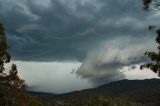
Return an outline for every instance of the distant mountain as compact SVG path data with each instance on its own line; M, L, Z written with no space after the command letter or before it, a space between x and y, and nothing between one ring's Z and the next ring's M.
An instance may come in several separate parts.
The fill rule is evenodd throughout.
M113 96L121 95L127 92L127 93L130 92L137 90L143 89L144 90L148 88L155 90L153 89L159 89L160 91L160 79L153 79L137 80L129 80L126 79L122 80L114 82L109 83L96 88L83 90L81 91L77 91L63 94L59 95L57 95L58 97L61 96L65 96L69 97L71 95L82 95L86 94L90 95L94 94L92 95L100 95Z
M112 106L114 104L120 104L116 106L160 106L160 79L155 79L137 80L128 80L124 79L126 80L122 80L103 85L99 87L91 89L88 89L80 91L76 91L68 93L57 95L51 93L31 92L32 95L37 95L35 96L43 97L43 101L45 99L49 102L53 101L52 102L53 104L59 102L65 106L64 104L67 103L71 105L65 105L68 106L78 106L78 104L82 104L79 106L81 106L85 105L81 103L89 103L86 101L91 101L91 103L93 103L95 101L101 101L101 99L94 99L97 98L106 98L104 99L109 101L106 103L112 103L112 105L108 105L108 106ZM97 102L93 104L95 104L101 102ZM93 106L95 105L91 104Z
M160 90L160 79L153 79L137 80L130 80L124 79L126 80L115 81L117 82L112 82L108 84L106 84L92 90L96 90L101 92L107 95L106 93L110 93L109 92L115 95L122 95L122 93L131 92L137 90L143 89L144 90L148 88L156 89L154 88L156 88Z

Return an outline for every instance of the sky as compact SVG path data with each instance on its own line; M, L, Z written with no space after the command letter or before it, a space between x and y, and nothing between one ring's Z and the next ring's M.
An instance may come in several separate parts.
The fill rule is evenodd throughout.
M158 78L157 75L149 70L139 70L139 66L149 60L144 57L144 51L155 51L157 47L155 43L155 30L151 31L148 31L148 25L154 25L158 27L160 24L159 19L160 15L158 12L152 11L147 12L143 10L142 0L68 0L4 0L0 0L0 22L2 22L5 28L8 41L11 47L10 51L12 56L12 63L16 63L18 67L20 76L26 80L30 90L34 91L38 91L58 93L62 93L94 87L114 81L125 79L135 79Z

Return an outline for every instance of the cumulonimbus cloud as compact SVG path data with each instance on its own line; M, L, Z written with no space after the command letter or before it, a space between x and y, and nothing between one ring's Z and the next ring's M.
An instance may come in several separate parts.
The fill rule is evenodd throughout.
M117 71L124 66L144 61L142 57L143 53L149 48L153 48L152 45L156 42L150 42L155 40L153 36L149 36L147 29L147 26L154 22L154 24L159 24L159 14L149 14L143 11L141 1L137 0L69 0L45 0L45 4L43 0L23 0L6 0L4 1L0 0L0 20L4 23L6 30L9 42L11 45L11 52L14 60L27 61L37 61L35 62L44 61L79 61L83 63L77 72L81 77L89 79L96 84L102 83L123 78L124 78L123 73ZM103 42L110 42L104 45Z
M128 45L129 46L119 47L117 44L109 42L113 45L108 47L107 44L103 45L101 49L94 50L94 52L91 52L83 62L79 69L79 70L75 73L83 78L89 79L93 84L98 85L99 85L112 81L123 79L125 78L125 76L122 71L120 71L123 67L133 65L134 67L134 64L139 64L147 60L144 56L144 52L148 50L156 50L152 48L156 47L157 46L153 44L151 45L147 45L150 43L154 43L149 40L150 39L146 39L145 38L146 42L137 42L131 45L129 42L121 42L120 46L121 45L123 45L123 43L127 43ZM116 39L114 39L115 41L116 43ZM124 41L126 40L124 39L123 39Z

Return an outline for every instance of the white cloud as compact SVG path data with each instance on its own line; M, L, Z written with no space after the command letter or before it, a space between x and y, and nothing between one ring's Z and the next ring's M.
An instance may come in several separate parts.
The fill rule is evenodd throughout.
M134 66L136 66L136 68L134 69L130 69L130 66L126 66L122 68L124 69L120 70L124 73L126 79L132 79L130 80L137 79L148 79L155 78L159 78L157 74L152 71L148 69L140 70L140 65L138 64Z
M83 78L88 79L93 83L96 85L104 84L104 83L118 80L126 78L124 73L120 71L123 67L143 62L147 59L144 60L144 52L147 51L152 51L155 45L154 45L150 43L154 43L148 38L143 38L140 40L135 40L138 42L134 42L135 38L132 42L131 38L127 39L129 38L120 39L116 40L114 37L114 40L110 42L104 43L104 45L100 47L100 49L93 50L92 52L88 54L87 58L83 61L77 73L79 75ZM109 43L109 47L108 45Z

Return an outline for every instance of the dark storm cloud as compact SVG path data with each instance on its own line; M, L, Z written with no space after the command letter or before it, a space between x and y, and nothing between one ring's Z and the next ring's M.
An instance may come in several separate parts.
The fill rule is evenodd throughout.
M144 12L142 8L142 1L140 0L72 0L68 1L64 0L45 0L45 2L42 0L15 0L14 2L11 0L7 0L3 1L0 1L0 18L4 24L7 32L9 41L12 47L11 51L12 55L15 60L32 61L52 61L79 60L82 64L77 72L82 78L87 78L97 84L119 79L124 78L123 74L120 72L118 70L127 65L136 64L143 62L143 52L148 49L151 50L153 48L152 43L152 36L148 36L147 26L153 22L154 24L158 24L157 20L158 14L155 13L151 14Z
M11 0L7 0L0 3L0 17L6 28L12 47L11 51L14 59L28 61L26 60L37 61L41 60L46 61L58 60L73 59L80 59L85 57L87 52L91 49L97 45L102 41L110 39L114 36L120 37L121 36L141 36L142 29L144 29L146 25L143 24L142 17L142 11L141 6L138 0L133 1L129 0L124 0L122 3L120 0L114 1L110 0L94 1L87 0L89 1L80 0L82 1L77 1L72 0L68 2L57 0L47 0L48 2L28 0L18 1L12 2Z

